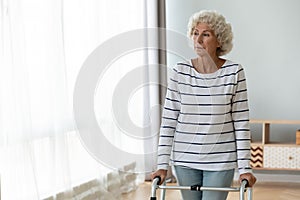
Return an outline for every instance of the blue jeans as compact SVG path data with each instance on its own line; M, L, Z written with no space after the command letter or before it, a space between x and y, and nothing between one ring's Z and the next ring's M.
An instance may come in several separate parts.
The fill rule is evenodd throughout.
M230 187L232 183L234 175L234 169L221 171L206 171L189 168L181 166L174 166L175 170L176 177L179 185L185 186L198 185L202 186L223 187ZM184 200L226 200L228 192L209 191L197 191L181 190L181 193Z

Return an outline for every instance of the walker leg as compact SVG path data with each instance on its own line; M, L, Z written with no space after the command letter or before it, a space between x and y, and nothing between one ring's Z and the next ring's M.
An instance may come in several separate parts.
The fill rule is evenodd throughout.
M245 198L245 194L244 196L246 185L248 185L248 184L247 180L243 180L240 187L240 200L244 200Z
M151 195L150 200L157 200L156 193L156 189L157 189L159 184L161 180L161 178L159 177L155 177L153 180L151 188Z
M166 189L161 189L161 196L160 200L165 200L165 197ZM161 185L165 186L166 184L166 182L162 182L164 183Z
M253 198L252 188L248 188L247 190L249 191L247 191L248 195L248 200L252 200Z

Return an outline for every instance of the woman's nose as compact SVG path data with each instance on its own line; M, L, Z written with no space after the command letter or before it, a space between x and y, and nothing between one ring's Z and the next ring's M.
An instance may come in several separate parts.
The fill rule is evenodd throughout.
M202 37L203 36L199 35L196 40L197 40L197 43L202 44L203 42Z

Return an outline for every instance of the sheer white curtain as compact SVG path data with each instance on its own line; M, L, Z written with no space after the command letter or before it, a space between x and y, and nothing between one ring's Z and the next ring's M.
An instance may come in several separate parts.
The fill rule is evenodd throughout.
M149 49L146 53L146 58L149 65L146 72L146 78L149 82L158 84L152 84L151 86L144 89L145 96L150 97L145 100L145 113L151 113L148 118L145 119L146 123L150 124L151 134L156 136L153 139L153 143L150 145L146 143L144 147L145 152L156 152L158 143L158 137L161 119L161 113L164 101L166 85L167 85L166 76L167 67L166 62L166 45L165 14L165 0L155 0L151 1L146 1L146 9L147 15L145 22L147 27L152 28L157 28L157 32L148 36L148 41L156 41L157 48ZM156 163L157 157L156 153L154 153L152 158L145 159L145 166L152 166L152 171L156 171ZM149 173L146 173L146 180L150 179Z
M1 192L2 200L19 199L30 200L47 198L63 191L66 197L72 195L72 188L85 182L103 177L112 170L95 161L83 147L76 132L72 114L72 98L75 81L82 64L88 55L103 42L113 36L128 30L144 27L144 1L136 0L125 1L119 0L107 0L103 1L93 0L1 0L0 63L0 157ZM130 71L135 66L143 64L142 54L137 52L117 61L118 67L111 67L115 70L113 78L108 76L108 83L124 76L126 70ZM136 117L138 124L142 113L138 113L142 106L142 98L138 93L131 103L131 115ZM139 149L143 149L142 145L135 148L128 140L119 140L115 137L114 141L123 148L130 147L130 152ZM125 63L131 63L131 67L126 67ZM104 90L109 91L110 87Z

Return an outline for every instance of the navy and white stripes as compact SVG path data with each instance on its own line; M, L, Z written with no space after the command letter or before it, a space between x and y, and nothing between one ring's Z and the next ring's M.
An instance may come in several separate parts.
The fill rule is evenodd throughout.
M243 68L240 65L227 60L219 70L210 74L201 74L196 71L190 63L178 63L174 68L169 82L163 111L158 150L158 169L167 169L170 162L174 165L179 165L204 170L223 170L232 169L238 167L240 173L251 172L250 163L250 145L249 114L246 81Z

